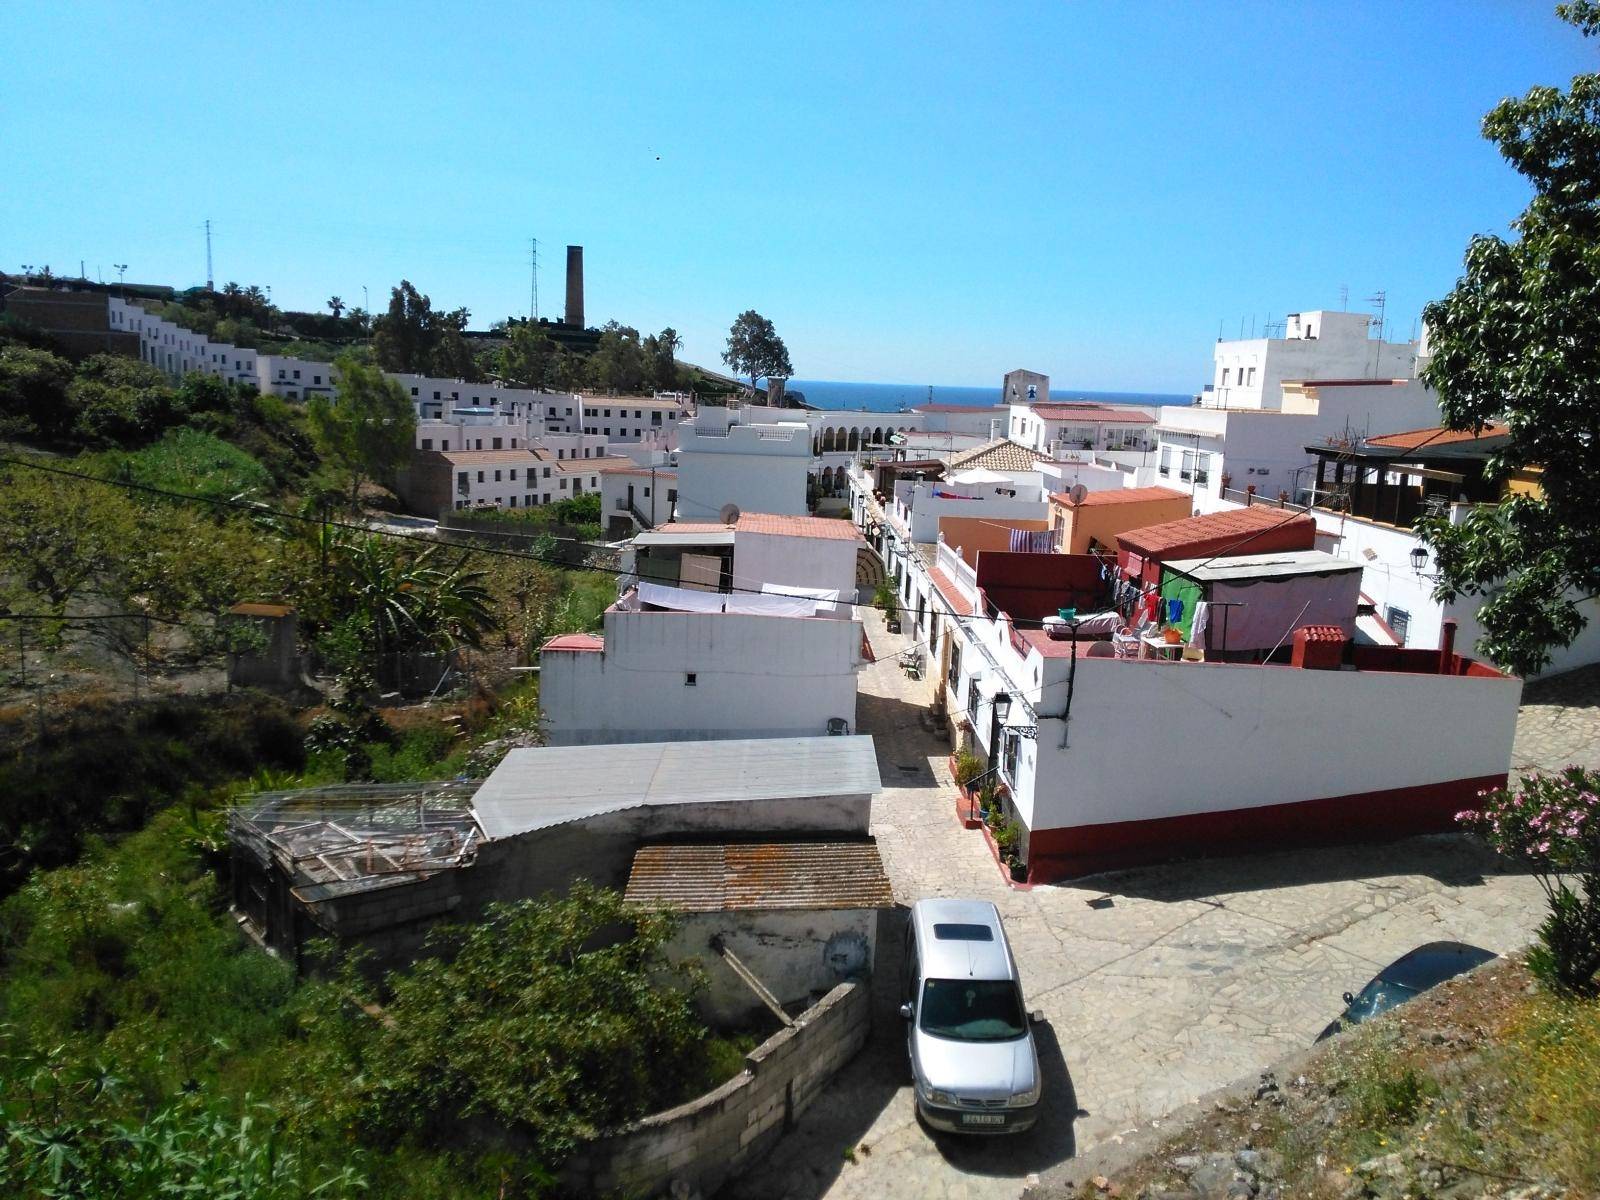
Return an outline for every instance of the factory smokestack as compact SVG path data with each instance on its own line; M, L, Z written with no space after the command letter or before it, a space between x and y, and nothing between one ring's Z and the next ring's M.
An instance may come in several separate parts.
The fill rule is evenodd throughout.
M565 324L581 329L585 327L583 267L583 250L581 246L570 245L567 247Z

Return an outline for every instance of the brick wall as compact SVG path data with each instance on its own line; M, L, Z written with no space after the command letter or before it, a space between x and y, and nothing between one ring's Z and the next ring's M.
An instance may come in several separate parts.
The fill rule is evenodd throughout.
M649 1117L586 1145L564 1167L563 1183L576 1194L657 1194L680 1178L708 1195L768 1151L833 1077L866 1043L870 1012L870 985L852 982L839 985L788 1027L749 1053L743 1073L690 1103Z

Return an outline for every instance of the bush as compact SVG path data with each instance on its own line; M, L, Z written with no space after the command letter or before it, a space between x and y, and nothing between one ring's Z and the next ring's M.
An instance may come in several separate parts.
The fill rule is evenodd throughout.
M961 788L966 788L970 782L985 770L985 762L969 749L961 749L955 754L953 772L955 781Z
M1457 821L1499 852L1527 863L1547 896L1549 911L1539 930L1539 944L1528 955L1528 967L1548 988L1580 995L1596 995L1600 963L1600 775L1573 766L1553 776L1540 773L1523 776L1517 789L1483 792L1481 808L1457 813Z
M148 486L226 500L247 493L267 491L273 481L266 468L244 451L216 437L193 428L181 428L170 431L156 444L135 452L110 456L110 464L117 477Z

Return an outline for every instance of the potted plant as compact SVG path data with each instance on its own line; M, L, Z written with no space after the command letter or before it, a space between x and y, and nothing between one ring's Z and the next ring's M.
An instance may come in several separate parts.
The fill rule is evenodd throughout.
M958 786L965 792L969 783L983 771L983 761L968 749L959 749L951 760L952 773Z
M986 781L980 790L978 800L980 814L987 824L998 811L998 807L996 803L996 789L993 781Z
M1004 858L1012 880L1018 882L1026 882L1028 871L1026 864L1014 850Z

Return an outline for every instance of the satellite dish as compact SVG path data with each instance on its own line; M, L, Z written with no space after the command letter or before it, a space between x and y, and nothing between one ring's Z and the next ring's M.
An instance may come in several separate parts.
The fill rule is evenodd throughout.
M733 525L737 523L741 515L738 507L732 503L727 503L721 509L719 515L720 523L727 525Z
M1073 505L1081 505L1085 499L1088 493L1087 487L1081 483L1073 485L1069 492L1069 497Z

